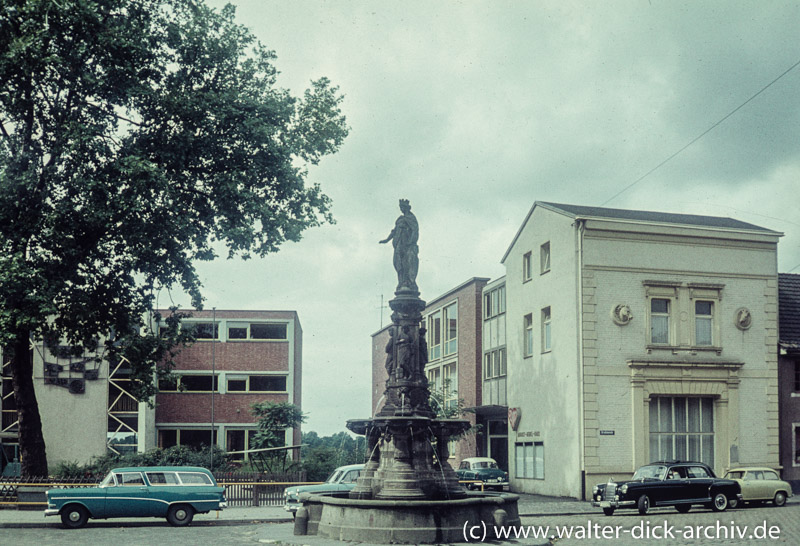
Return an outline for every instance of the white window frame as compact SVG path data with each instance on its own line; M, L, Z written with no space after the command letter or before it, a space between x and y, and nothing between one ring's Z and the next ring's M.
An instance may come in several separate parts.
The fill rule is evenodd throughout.
M427 318L428 324L427 333L428 331L428 343L429 361L434 361L440 359L442 356L442 338L443 334L442 329L442 309L438 309L434 312L429 314Z
M551 267L551 263L550 242L548 241L541 245L540 250L540 274L544 274L550 271Z
M712 347L717 346L715 332L715 323L716 325L715 314L716 307L714 301L709 299L697 299L693 301L694 313L694 336L693 345L699 347ZM707 321L708 323L708 329L710 338L707 343L701 343L699 337L699 326ZM699 314L697 310L698 303L707 303L710 307L710 314Z
M289 389L289 384L288 373L247 373L238 372L225 375L225 393L236 394L263 393L286 393ZM286 386L284 390L252 390L251 383L251 379L254 377L282 377L286 379ZM241 381L245 380L245 390L230 390L229 385L230 381Z
M443 334L442 338L443 346L443 356L448 356L457 354L458 350L458 302L456 301L443 307L442 312L442 326ZM450 337L451 331L451 314L455 313L455 331L453 337Z
M552 322L551 307L549 306L541 309L541 325L542 329L541 352L546 353L552 351Z
M514 442L515 479L526 479L545 480L545 464L544 441L525 441L523 442Z
M242 342L284 342L288 341L289 333L289 327L287 322L279 321L237 320L228 320L226 323L226 340L233 343ZM252 334L252 326L284 326L284 333L285 337L281 338L254 338ZM246 338L230 338L230 332L231 328L246 329Z
M522 271L523 273L523 282L531 281L532 276L532 268L533 264L532 259L532 252L529 251L523 255Z
M526 358L533 356L533 314L528 314L524 316L523 323L524 327L523 344L523 356Z

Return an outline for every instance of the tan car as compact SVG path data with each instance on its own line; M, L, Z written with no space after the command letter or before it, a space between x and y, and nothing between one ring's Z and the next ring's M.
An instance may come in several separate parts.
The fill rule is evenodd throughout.
M792 496L791 486L788 482L781 480L777 472L771 468L763 467L736 467L727 472L724 478L735 480L740 484L743 503L750 502L772 501L775 506L783 506L787 498ZM735 508L735 500L730 507Z

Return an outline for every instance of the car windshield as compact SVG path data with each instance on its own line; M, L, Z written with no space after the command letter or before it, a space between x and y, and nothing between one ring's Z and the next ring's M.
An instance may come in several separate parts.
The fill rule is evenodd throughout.
M337 469L328 477L325 483L337 483L342 473L342 471Z
M663 479L666 469L666 467L661 465L645 465L647 466L640 467L635 473L632 479L634 480L655 479Z
M105 487L114 487L115 485L113 472L109 472L99 485L98 487L104 488Z

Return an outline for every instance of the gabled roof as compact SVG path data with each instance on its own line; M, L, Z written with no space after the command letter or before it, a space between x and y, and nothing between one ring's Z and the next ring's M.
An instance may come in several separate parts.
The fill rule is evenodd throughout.
M779 345L785 349L800 349L800 274L787 274L779 274L778 284L779 290Z
M505 261L511 249L516 242L522 230L537 206L559 213L572 218L615 220L636 223L659 224L669 224L716 229L753 232L781 236L782 233L731 218L634 210L563 204L537 201L530 210L502 259L501 263Z

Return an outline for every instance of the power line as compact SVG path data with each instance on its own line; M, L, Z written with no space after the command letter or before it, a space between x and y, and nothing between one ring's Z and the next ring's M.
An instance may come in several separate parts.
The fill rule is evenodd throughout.
M750 102L799 65L800 65L800 60L799 60L745 101L691 141L634 181L600 205L603 206L612 201L620 195L634 186L695 143L722 123Z

